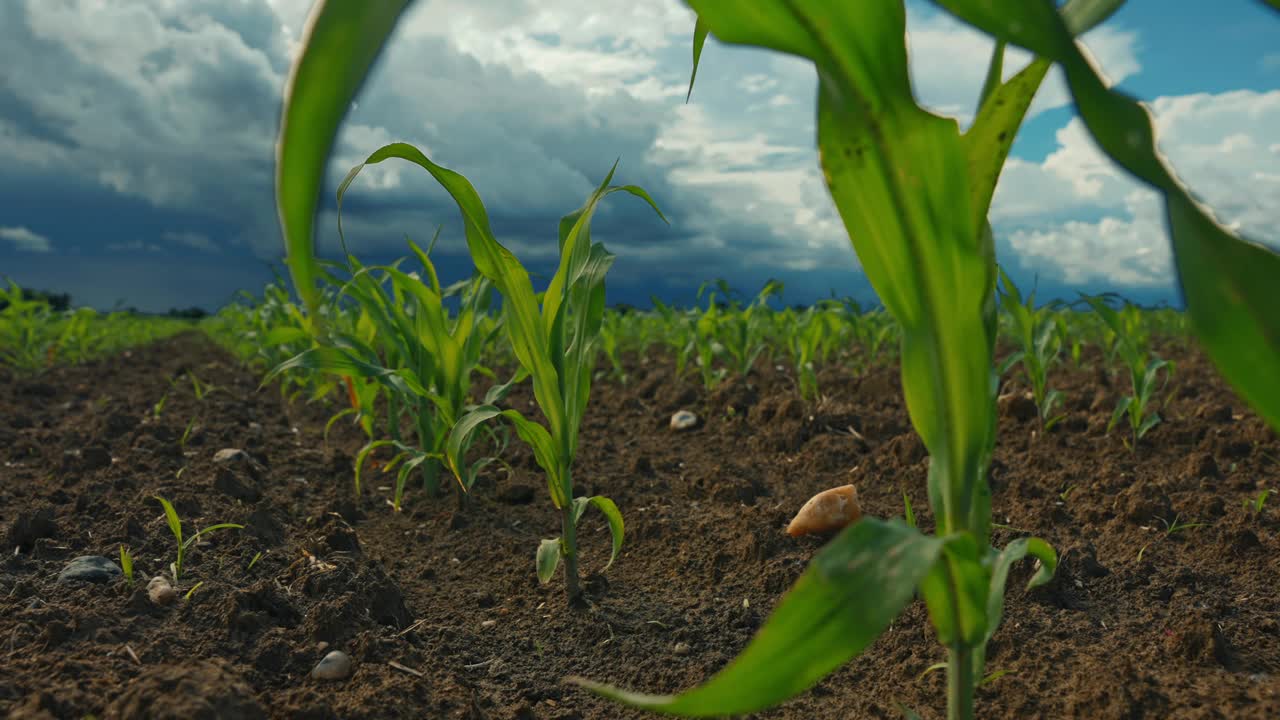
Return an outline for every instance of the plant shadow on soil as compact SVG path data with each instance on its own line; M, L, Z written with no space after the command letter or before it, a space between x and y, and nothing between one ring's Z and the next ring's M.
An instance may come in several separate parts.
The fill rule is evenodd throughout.
M571 674L651 692L676 692L710 676L740 652L822 542L783 534L792 513L816 491L853 481L869 515L900 516L905 490L926 530L925 453L904 411L896 368L823 371L820 402L802 403L787 372L760 362L753 373L706 393L692 376L673 383L670 361L629 358L632 382L599 381L593 391L575 471L583 492L608 494L623 511L628 529L622 557L603 575L610 539L602 518L588 512L579 535L591 609L576 613L565 606L561 577L540 587L532 563L538 540L558 534L558 520L530 451L513 441L506 457L512 468L485 475L466 510L413 489L398 515L387 504L389 476L371 473L360 501L353 500L350 464L363 436L340 422L325 447L320 435L332 408L290 402L197 332L113 357L20 380L0 369L0 533L0 711L12 718L640 718L561 681ZM1000 439L991 479L999 545L1027 531L1051 541L1063 558L1058 576L1047 588L1022 590L1033 569L1025 562L1012 573L1004 622L990 648L988 671L1007 673L978 691L982 718L1280 718L1279 502L1256 513L1242 502L1280 484L1280 440L1235 397L1193 344L1161 347L1177 364L1159 424L1132 453L1105 427L1121 385L1089 352L1082 368L1058 367L1051 378L1067 397L1067 418L1048 435L1035 435L1034 407L1016 397L1001 404ZM943 717L944 673L919 674L943 657L918 600L863 654L802 695L760 718L895 718L899 702L928 718ZM154 494L173 500L189 532L219 522L243 523L245 530L213 533L190 553L176 604L155 607L142 588L172 560L173 542ZM117 554L124 543L136 558L138 583L58 583L55 576L72 556ZM355 669L346 681L311 680L310 669L332 648L350 653ZM157 419L152 406L188 370L217 388L202 401L175 390ZM222 448L242 448L257 462L252 473L217 467L212 456ZM672 411L697 411L699 427L678 434L667 426ZM509 405L530 410L531 394L521 387ZM1173 519L1206 525L1166 534ZM183 453L179 440L192 416L197 418Z

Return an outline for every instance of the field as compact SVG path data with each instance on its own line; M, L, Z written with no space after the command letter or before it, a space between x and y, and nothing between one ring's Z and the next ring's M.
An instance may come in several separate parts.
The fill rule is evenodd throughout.
M282 278L200 320L198 307L167 318L53 308L52 296L11 287L0 300L0 510L5 552L0 568L0 710L12 718L632 718L651 711L684 717L865 718L1280 718L1280 521L1272 495L1280 482L1280 255L1195 199L1160 152L1150 110L1109 83L1076 38L1110 18L1121 0L1037 2L946 0L939 8L994 41L975 111L963 124L918 105L909 72L905 4L694 0L689 102L706 39L783 53L814 65L816 165L877 304L836 297L791 307L778 281L745 296L723 279L702 286L692 307L608 308L605 280L617 259L591 231L599 207L621 203L673 225L620 156L579 207L546 231L556 266L532 273L495 233L480 188L404 141L376 147L336 185L337 255L322 202L340 127L409 0L315 3L290 63L272 167L288 283ZM1180 309L1138 306L1112 293L1043 298L1006 275L1004 231L992 226L991 202L1016 137L1049 70L1060 70L1081 127L1102 153L1159 196ZM386 162L425 171L459 211L393 264L370 264L349 250L341 205L365 167ZM446 226L453 253L466 246L470 277L440 279L432 254ZM779 266L811 267L800 244Z
M788 537L783 528L808 497L834 485L854 483L866 514L887 519L910 512L923 531L933 529L925 484L928 459L905 411L893 342L881 338L873 358L856 335L894 337L886 318L831 307L830 333L847 342L814 368L817 391L803 395L793 353L778 340L817 314L708 305L688 318L718 317L721 340L754 312L751 369L740 374L724 344L714 347L704 376L692 350L679 377L670 338L684 313L609 314L616 366L601 356L575 462L576 496L608 493L627 518L621 557L605 573L610 534L602 515L584 515L579 536L586 607L570 607L561 581L539 584L532 549L560 528L532 451L519 441L482 446L502 461L486 465L460 508L451 477L434 497L414 477L395 512L395 474L366 469L361 494L353 494L353 458L370 439L348 415L325 427L351 398L309 370L259 388L265 365L226 347L252 323L282 316L261 300L229 309L196 329L78 364L1 372L0 445L6 447L0 501L6 553L0 570L1 710L9 717L308 717L589 718L642 717L562 681L569 674L670 693L710 677L743 649L825 540ZM1275 581L1280 519L1266 491L1280 484L1280 439L1233 395L1170 310L1137 312L1154 354L1176 366L1152 401L1162 419L1134 445L1126 420L1107 428L1129 381L1111 335L1092 313L1062 310L1064 334L1047 382L1062 393L1059 419L1045 432L1020 364L1008 369L999 404L999 439L990 475L995 545L1030 534L1049 540L1061 559L1052 583L1024 592L1031 564L1014 565L1003 623L991 642L976 710L987 718L1085 717L1270 718L1280 714L1280 590ZM944 671L923 675L941 657L923 603L916 600L867 651L808 691L760 718L895 718L900 703L927 718L943 716ZM245 526L208 534L192 547L170 604L149 599L146 579L168 573L176 546L156 495L171 501L188 532L222 522ZM58 583L57 575L76 555L118 557L120 546L130 549L135 582ZM308 674L334 648L350 654L350 677L327 683ZM525 381L506 396L505 406L530 410L534 396ZM213 460L225 447L246 451L244 466L230 469ZM673 431L669 419L680 409L697 414L697 427ZM370 454L374 465L394 456L385 446Z

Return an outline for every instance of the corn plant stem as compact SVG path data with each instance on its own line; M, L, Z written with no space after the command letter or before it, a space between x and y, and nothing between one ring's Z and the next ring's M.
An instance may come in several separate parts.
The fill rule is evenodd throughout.
M973 650L958 642L949 648L947 669L948 691L948 703L947 716L948 720L972 720L974 700L974 663Z
M573 503L568 501L562 509L562 524L561 547L562 558L565 569L566 595L568 602L571 607L579 606L582 601L576 549L576 529L573 514Z

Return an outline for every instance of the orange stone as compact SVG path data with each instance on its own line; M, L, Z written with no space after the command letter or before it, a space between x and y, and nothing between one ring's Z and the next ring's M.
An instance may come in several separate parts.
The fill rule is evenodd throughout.
M857 497L856 488L851 484L830 489L819 493L806 502L787 527L787 533L794 537L812 534L829 534L841 530L860 518L862 513Z

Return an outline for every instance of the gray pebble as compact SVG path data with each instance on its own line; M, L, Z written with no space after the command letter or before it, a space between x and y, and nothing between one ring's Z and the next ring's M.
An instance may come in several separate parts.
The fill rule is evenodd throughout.
M674 654L683 656L684 655L688 655L691 651L691 646L687 643L683 642L679 642L674 645L673 650Z
M335 650L328 653L312 670L311 675L315 680L341 680L351 676L351 658L344 652Z
M57 582L78 581L105 583L120 578L123 574L121 568L108 558L101 556L79 556L70 561L58 575Z

